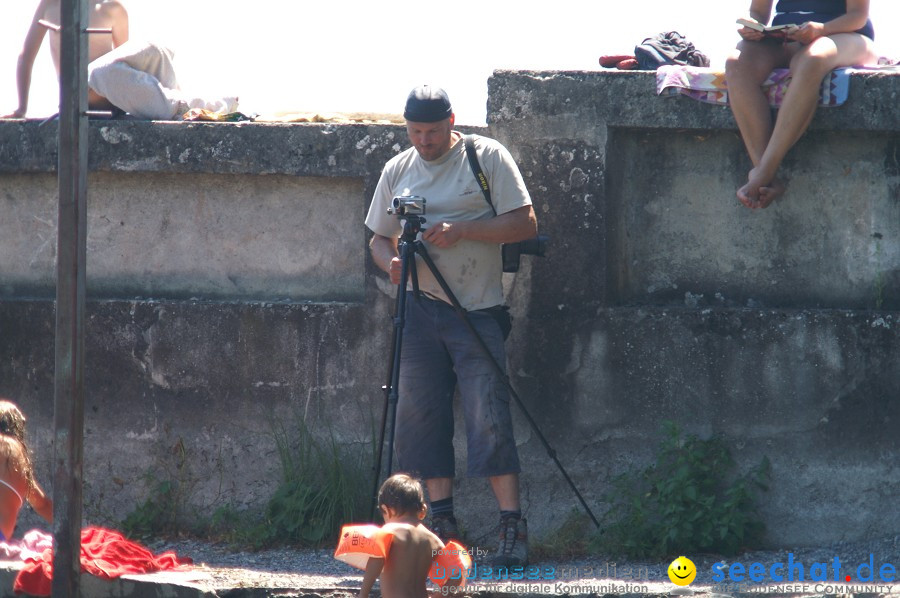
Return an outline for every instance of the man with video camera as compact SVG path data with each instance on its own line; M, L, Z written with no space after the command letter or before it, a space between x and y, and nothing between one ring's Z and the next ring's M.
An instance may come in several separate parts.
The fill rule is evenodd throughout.
M374 235L370 245L374 262L390 276L392 284L400 284L401 270L397 239L403 231L402 219L388 213L395 195L424 197L428 216L420 238L436 266L498 364L505 368L504 342L510 318L503 304L501 246L536 237L537 225L530 197L521 175L508 150L495 140L473 135L475 153L489 185L493 205L489 204L468 160L463 135L453 129L455 118L445 90L425 85L410 91L404 111L408 136L413 146L390 160L384 168L365 222ZM509 393L500 376L427 267L420 262L416 270L420 293L415 297L408 286L400 366L399 397L396 414L396 448L400 468L424 479L430 498L433 530L443 541L459 536L453 509L454 452L452 442L454 424L452 402L457 385L466 427L469 476L488 477L500 510L500 542L492 563L496 566L524 566L527 562L527 523L521 516L519 500L519 462L511 421Z

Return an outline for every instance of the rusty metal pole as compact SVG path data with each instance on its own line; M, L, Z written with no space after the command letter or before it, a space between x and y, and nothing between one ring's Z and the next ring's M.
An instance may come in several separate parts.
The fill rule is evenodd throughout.
M53 569L52 596L78 598L80 594L80 543L82 516L83 432L84 410L84 323L85 297L88 125L86 115L88 46L84 31L88 23L87 4L82 0L61 0L60 61L60 98L58 152L58 227L54 418L55 432L53 485L55 550Z

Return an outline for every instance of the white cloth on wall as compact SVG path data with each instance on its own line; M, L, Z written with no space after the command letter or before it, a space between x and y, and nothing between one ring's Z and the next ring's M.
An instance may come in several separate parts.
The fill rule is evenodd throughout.
M113 105L138 118L169 120L181 115L193 108L201 108L216 112L234 112L237 107L237 98L227 97L210 100L186 96L180 89L173 63L174 53L168 48L153 43L130 40L88 64L88 85L98 94L108 99Z

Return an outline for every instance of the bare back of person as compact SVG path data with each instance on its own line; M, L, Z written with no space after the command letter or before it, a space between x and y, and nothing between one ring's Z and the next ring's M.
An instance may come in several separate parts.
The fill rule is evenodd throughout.
M401 523L387 523L383 528L392 530L393 538L388 556L385 561L380 580L381 593L384 598L420 598L427 597L426 580L432 565L434 554L443 547L443 542L421 523L416 525Z
M128 40L128 17L127 12L122 4L116 0L105 0L98 2L94 2L89 5L89 21L88 26L92 28L111 29L111 33L94 33L88 34L88 57L90 62L108 53ZM61 21L60 10L60 0L45 0L39 9L40 18L52 24L59 25ZM49 29L49 40L52 58L58 76L60 73L60 36L59 32ZM112 106L106 99L89 89L89 106L93 109L108 109Z
M25 453L25 448L20 442L10 436L0 435L0 532L5 540L12 538L19 512L24 503L29 491L29 483L27 473L29 465Z

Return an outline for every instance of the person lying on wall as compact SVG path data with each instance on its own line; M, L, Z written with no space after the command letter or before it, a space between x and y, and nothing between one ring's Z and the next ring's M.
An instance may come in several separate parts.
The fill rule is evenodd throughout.
M237 109L238 97L226 97L209 100L190 96L182 92L176 77L172 51L161 45L129 39L129 18L125 6L117 0L103 0L89 4L89 28L95 31L88 34L88 106L91 111L120 111L138 118L167 120L179 117L193 108L219 113L232 113ZM59 78L60 72L60 0L39 0L17 62L16 77L18 96L18 108L0 118L23 118L27 115L33 67L45 36L49 35L50 51Z

